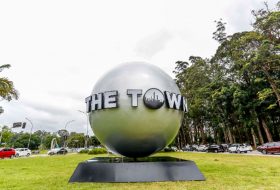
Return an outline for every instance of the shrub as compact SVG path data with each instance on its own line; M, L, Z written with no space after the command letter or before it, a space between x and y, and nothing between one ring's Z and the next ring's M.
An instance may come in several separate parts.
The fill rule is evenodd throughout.
M90 154L103 154L107 153L107 150L104 148L95 148L91 150L87 153Z
M78 153L82 154L85 153L89 153L89 150L87 149L83 149L85 150L82 150Z

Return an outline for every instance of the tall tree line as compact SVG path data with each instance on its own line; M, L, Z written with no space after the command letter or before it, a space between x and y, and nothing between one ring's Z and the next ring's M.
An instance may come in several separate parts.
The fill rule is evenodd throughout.
M188 113L184 115L184 119L179 133L176 139L177 146L181 147L187 144L224 143L241 143L246 142L255 146L265 142L280 141L280 10L280 2L278 2L274 10L269 9L266 3L265 8L251 12L255 18L252 31L247 31L235 33L231 35L227 35L225 31L227 25L222 20L216 21L217 28L212 37L220 44L212 58L203 58L199 56L191 56L188 61L177 61L174 73L176 74L176 81L183 95L187 97L189 109Z
M56 139L59 147L63 147L65 138L64 137L59 135L58 132L53 133L40 130L36 131L37 132L32 133L31 138L30 137L30 133L25 132L21 132L17 133L12 131L9 127L5 126L0 130L0 148L4 147L21 148L27 148L28 144L30 138L30 144L29 148L32 150L36 150L40 149L41 150L50 149L51 147L51 143L54 138ZM84 133L81 133L71 132L68 136L66 140L66 144L68 148L76 148L85 147L85 137ZM88 146L96 146L100 145L100 143L95 136L90 136L88 139Z

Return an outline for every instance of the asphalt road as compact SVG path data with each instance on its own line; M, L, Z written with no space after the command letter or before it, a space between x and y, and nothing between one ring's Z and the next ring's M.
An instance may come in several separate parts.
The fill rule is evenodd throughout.
M45 154L34 154L30 156L33 157L44 157L49 156L51 155ZM73 152L69 153L65 154L65 155L78 154L76 152ZM55 156L57 155L53 155L51 156Z
M240 155L253 156L267 156L276 157L280 157L280 153L276 154L263 154L255 150L254 151L245 153L231 153L227 152L223 153L216 153L219 154L234 154L232 155L236 154ZM31 157L46 157L50 155L45 154L35 154L30 156ZM205 152L197 152L195 151L190 153L196 153L201 154L199 153L204 154L208 154ZM67 154L66 155L74 154L78 154L76 153L69 153ZM28 158L26 157L20 157L23 158Z
M258 151L254 150L254 151L246 153L242 153L242 154L252 156L275 156L273 157L277 156L275 157L280 157L280 156L279 152L278 154L263 154Z
M221 153L216 153L219 154L236 154L240 155L255 156L269 156L276 157L280 157L280 153L276 154L263 154L256 150L253 150L255 151L244 153L231 153L227 152ZM207 153L205 152L198 152L194 151L193 153Z

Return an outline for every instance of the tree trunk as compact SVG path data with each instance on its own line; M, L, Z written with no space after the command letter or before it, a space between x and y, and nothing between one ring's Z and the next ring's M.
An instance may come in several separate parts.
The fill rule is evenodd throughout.
M176 143L176 147L180 147L180 132L177 136L176 141L175 145Z
M238 135L239 141L240 143L244 142L244 140L242 134L241 134L239 126L236 127L236 128ZM236 141L235 140L235 142L236 142Z
M224 135L224 139L227 145L229 142L229 140L228 135L226 131L224 123L220 123L220 125L222 129Z
M182 127L182 133L183 141L182 146L186 146L187 142L187 138L186 131L187 133L187 128L184 124Z
M198 129L197 125L195 125L194 130L194 143L197 143L197 139L199 138Z
M181 128L182 130L183 140L183 144L184 148L190 141L190 138L189 133L190 127L188 123L188 121L185 115L183 121Z
M215 134L214 137L214 142L218 144L220 144L221 143L220 138L220 136L218 130L215 130L214 133Z
M261 130L259 125L255 125L257 126L258 136L259 142L260 144L264 144L264 141L262 135Z
M190 128L189 133L190 140L189 144L193 144L193 132L192 128Z
M231 144L235 143L234 142L234 140L230 129L228 128L227 128L230 145Z
M204 131L204 127L202 122L200 122L200 126L201 140L200 144L206 144L206 136Z
M276 120L278 119L274 118L276 117L272 115L271 118L273 126L272 126L274 130L273 135L274 142L275 141L279 141L280 140L279 136L280 134L278 124Z
M251 129L246 128L245 131L246 140L248 143L249 141L251 145L252 142L250 136L250 131Z
M255 149L257 147L256 140L256 136L253 128L251 128L251 132L253 141L253 145Z
M272 136L268 127L264 119L262 117L261 120L262 126L266 134L267 139L269 142L273 142Z
M181 127L181 135L180 139L181 139L180 145L180 149L185 146L186 140L185 129L184 125L182 126Z

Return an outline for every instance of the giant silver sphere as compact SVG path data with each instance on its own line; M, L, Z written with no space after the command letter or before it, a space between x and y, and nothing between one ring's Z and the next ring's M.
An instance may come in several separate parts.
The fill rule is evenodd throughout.
M96 94L114 90L118 91L118 108L94 110L89 113L89 118L92 129L99 141L113 152L128 157L143 157L148 156L162 149L172 142L178 133L183 115L182 110L173 109L169 109L161 103L152 105L147 102L150 98L145 98L153 95L160 99L164 98L163 94L161 95L164 91L180 94L179 89L173 79L163 71L156 66L140 62L134 62L121 65L110 71L101 78L95 85L91 94ZM138 97L138 106L132 106L131 97L127 95L127 89L142 89L142 95Z

